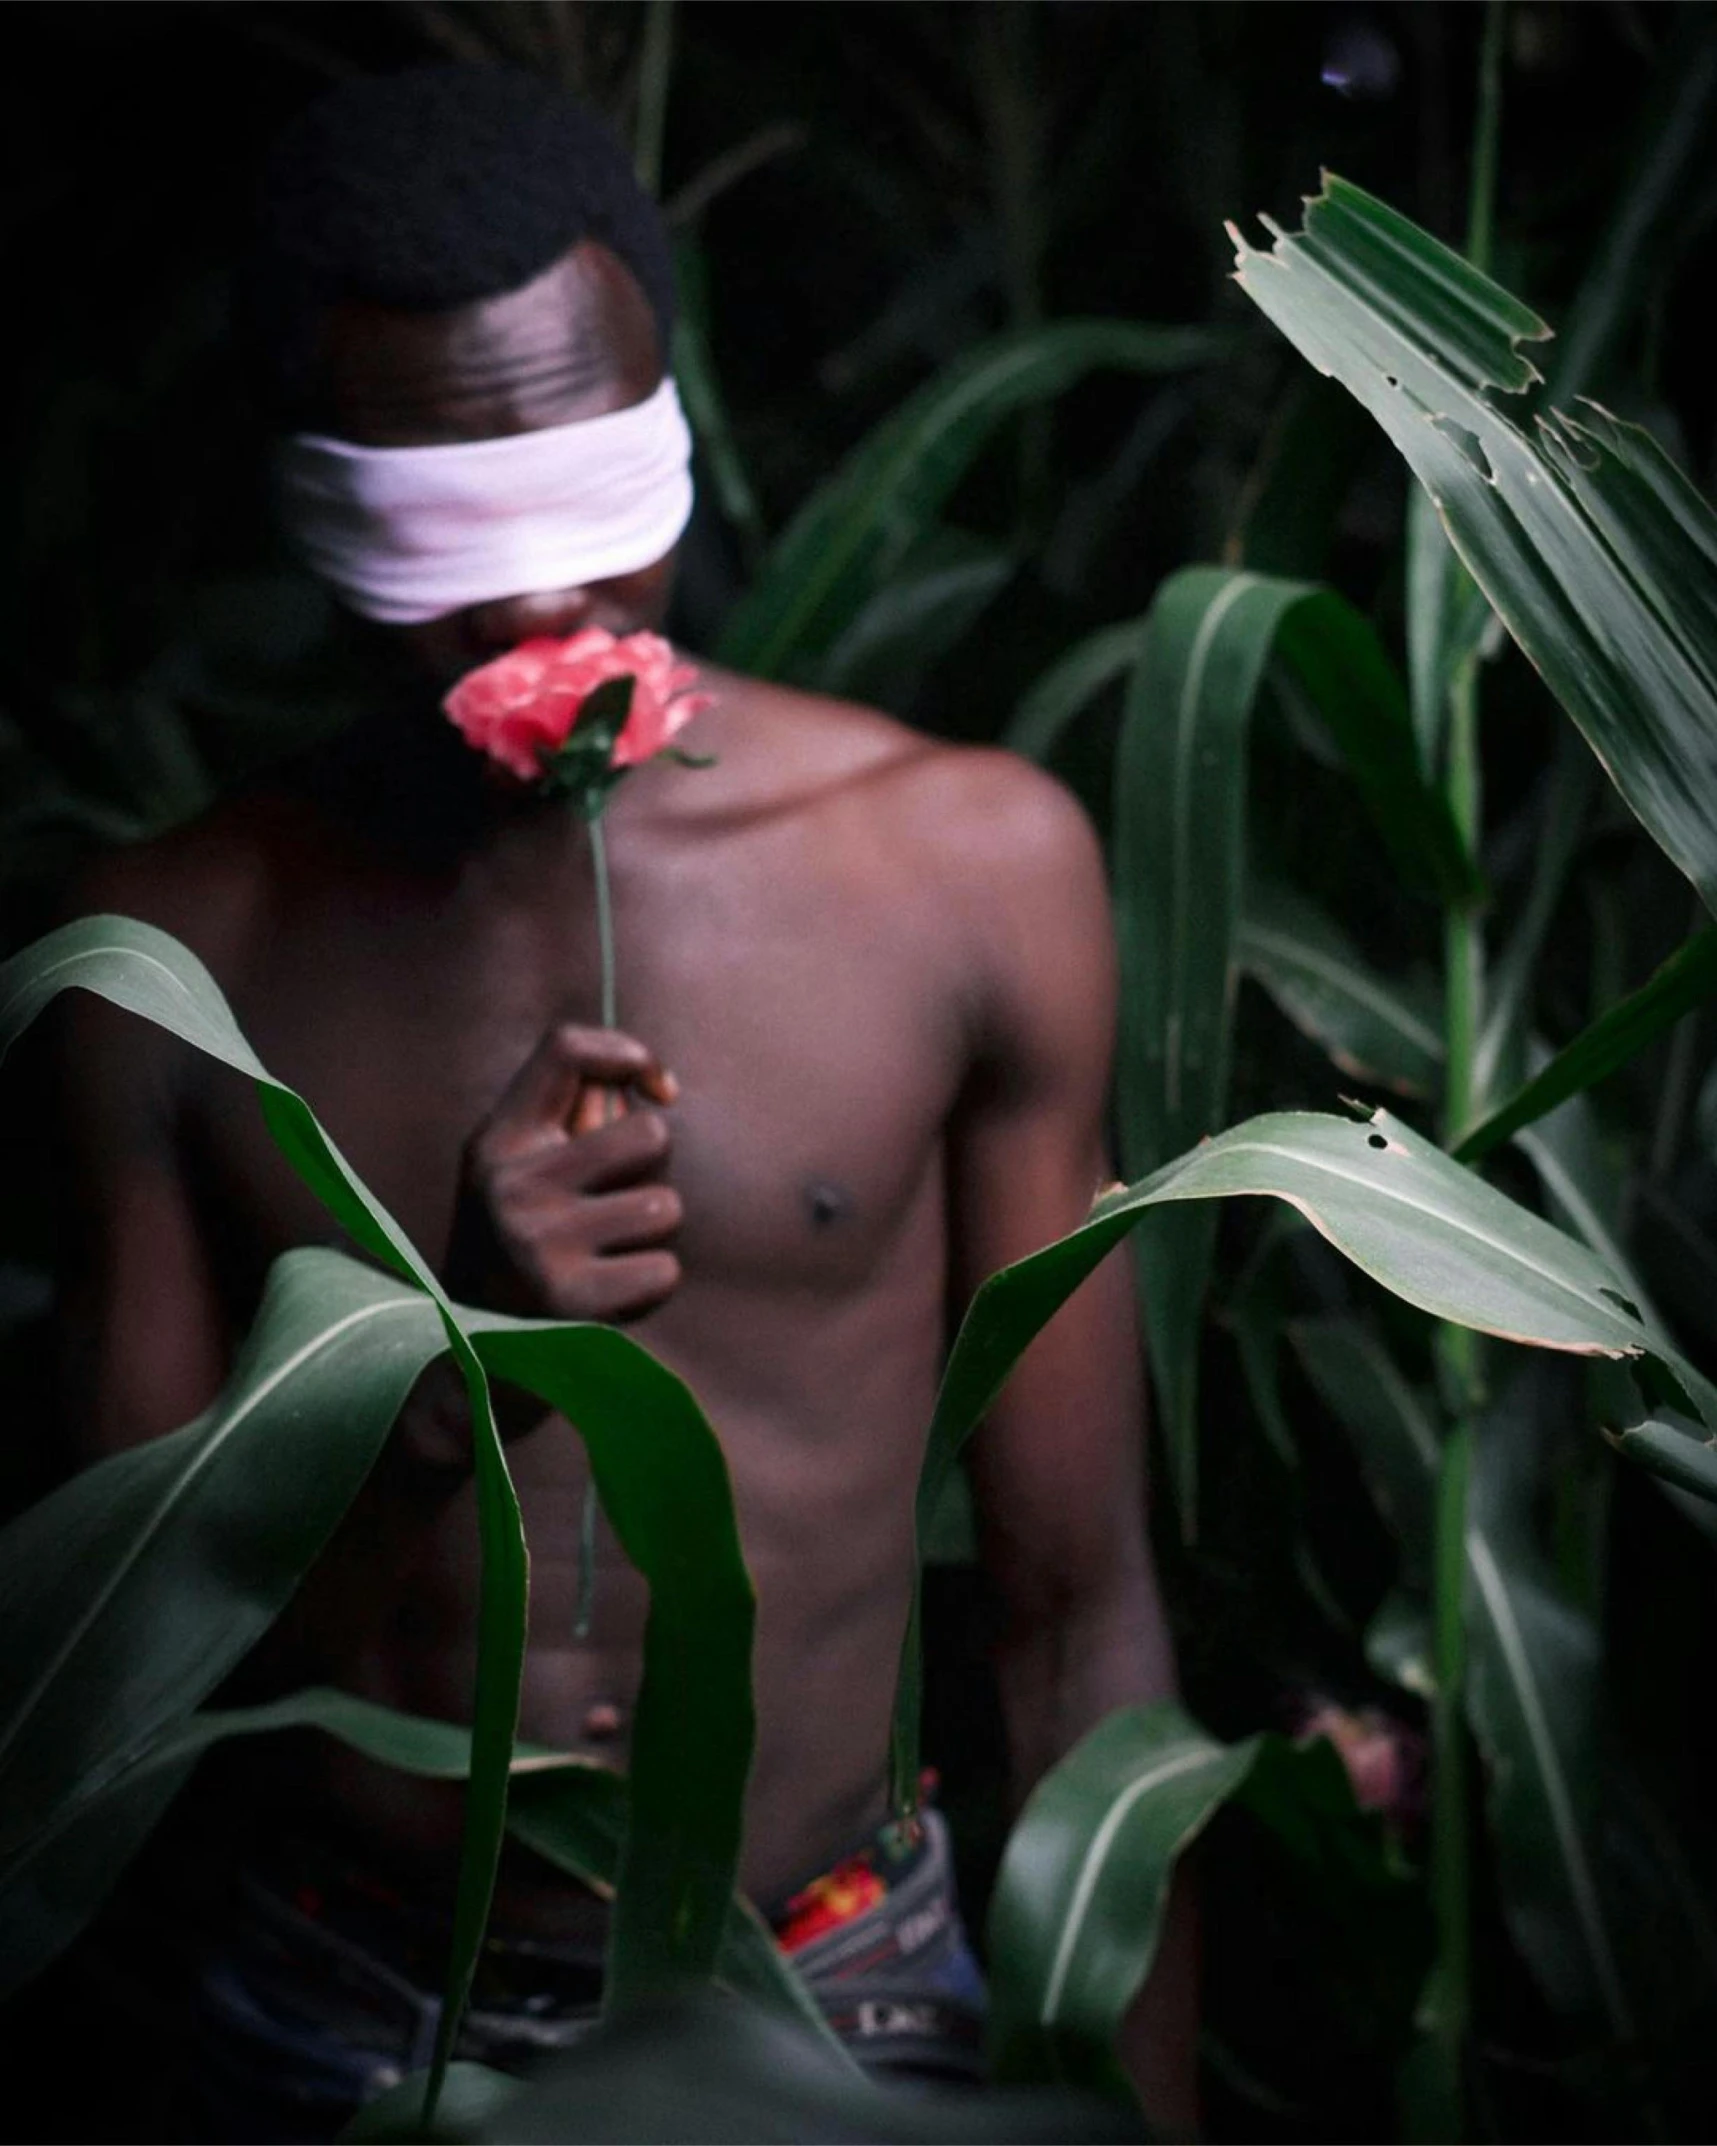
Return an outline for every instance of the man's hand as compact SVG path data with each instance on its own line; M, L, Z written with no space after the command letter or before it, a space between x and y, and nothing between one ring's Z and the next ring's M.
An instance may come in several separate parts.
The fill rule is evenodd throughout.
M679 1195L662 1180L671 1147L671 1130L660 1110L628 1107L628 1092L661 1106L674 1102L679 1085L642 1043L616 1031L561 1024L548 1031L466 1146L446 1265L446 1282L453 1296L526 1315L616 1323L639 1317L667 1300L679 1283L681 1266L667 1245L683 1218Z

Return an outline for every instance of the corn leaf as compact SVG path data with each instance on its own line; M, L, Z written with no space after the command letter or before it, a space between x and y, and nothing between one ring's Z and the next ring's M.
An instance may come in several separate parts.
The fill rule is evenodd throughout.
M1513 1096L1467 1135L1454 1151L1459 1161L1475 1161L1561 1104L1611 1075L1717 991L1717 928L1704 928L1669 957L1643 986L1612 1007L1553 1058Z
M1246 1778L1258 1751L1257 1737L1231 1746L1218 1742L1171 1702L1119 1709L1096 1726L1037 1784L1008 1840L987 1923L987 1953L991 1966L989 2037L992 2068L997 2078L1078 2082L1125 2095L1112 2052L1115 2031L1152 1963L1174 1862Z
M257 1320L220 1398L191 1425L87 1468L0 1533L0 1609L8 1639L0 1661L0 1869L13 1874L69 1808L122 1772L187 1717L237 1664L285 1605L359 1489L415 1377L447 1345L433 1305L421 1294L331 1250L289 1252L272 1269Z
M1217 332L1103 320L1073 320L1031 327L996 338L962 357L890 415L810 498L773 544L750 588L728 619L717 653L722 662L757 676L810 677L818 661L882 586L897 564L933 524L948 497L1001 424L1016 412L1053 399L1093 369L1106 368L1155 375L1206 362L1226 345Z
M1048 762L1064 732L1093 704L1104 689L1131 671L1137 657L1145 620L1135 619L1101 629L1075 644L1033 683L1016 707L1000 740L1010 749L1041 764Z
M1396 1295L1436 1318L1529 1345L1631 1361L1643 1376L1682 1396L1705 1430L1682 1438L1690 1458L1705 1451L1698 1438L1717 1429L1717 1388L1634 1308L1609 1268L1585 1247L1485 1183L1384 1110L1355 1121L1308 1113L1268 1113L1200 1144L1138 1183L1099 1199L1079 1230L988 1278L967 1310L941 1384L918 1492L921 1531L939 1499L947 1470L1029 1343L1090 1272L1153 1208L1175 1202L1260 1195L1286 1201L1352 1262ZM893 1790L905 1808L916 1798L919 1673L916 1607L904 1643L894 1735ZM1667 1473L1650 1442L1636 1456Z
M476 1748L458 1883L454 1953L434 2070L438 2078L466 1999L492 1894L504 1830L508 1762L517 1718L525 1639L526 1556L520 1512L495 1423L486 1379L435 1278L399 1227L346 1164L301 1097L267 1073L248 1046L207 969L171 936L130 918L94 917L67 924L0 967L0 1055L59 990L80 986L152 1021L253 1080L269 1130L288 1161L361 1247L421 1291L436 1308L470 1398L482 1558L474 1713Z
M1445 801L1418 771L1405 697L1373 629L1339 598L1313 586L1230 569L1197 567L1175 574L1158 590L1140 636L1118 750L1113 857L1122 985L1117 1094L1123 1165L1135 1177L1215 1130L1225 1116L1244 880L1244 798L1250 721L1272 652L1278 649L1343 757L1366 807L1405 870L1464 900L1476 881ZM1184 1529L1195 1532L1197 1347L1213 1241L1212 1216L1157 1215L1141 1228L1136 1249L1141 1302L1169 1466ZM1307 978L1302 962L1296 1004L1305 1008Z
M1535 314L1396 212L1349 183L1328 175L1298 235L1272 228L1274 247L1260 252L1234 233L1240 284L1315 367L1346 385L1385 430L1426 489L1462 561L1508 629L1583 733L1633 811L1711 907L1717 899L1717 519L1647 434L1589 405L1582 420L1552 412L1528 432L1491 398L1522 392L1540 376L1521 346L1549 332Z
M1325 1050L1341 1072L1407 1096L1426 1097L1437 1092L1442 1074L1443 1046L1434 991L1410 981L1378 977L1334 920L1300 893L1278 882L1249 887L1238 942L1241 970L1255 979L1292 1023Z
M1098 1724L1038 1783L1007 1843L986 1930L991 1977L990 2057L997 2079L1074 2084L1130 2101L1132 2094L1113 2053L1116 2031L1153 1962L1174 1863L1226 1802L1237 1801L1270 1830L1309 1873L1350 1941L1375 1933L1384 1897L1400 1884L1386 1864L1375 1821L1360 1818L1341 1762L1326 1741L1296 1747L1277 1736L1254 1736L1228 1746L1214 1739L1172 1701L1120 1709Z
M1631 2032L1631 2016L1617 1961L1613 1910L1599 1882L1599 1771L1596 1726L1600 1671L1597 1629L1557 1588L1530 1530L1533 1440L1522 1410L1544 1405L1531 1380L1522 1376L1476 1429L1465 1548L1466 1707L1487 1762L1488 1802L1506 1911L1521 1951L1553 2004L1605 2017L1617 2036ZM1434 1419L1375 1337L1349 1320L1333 1317L1297 1326L1292 1335L1317 1390L1350 1437L1359 1463L1402 1548L1408 1595L1393 1597L1393 1628L1376 1630L1374 1659L1402 1676L1425 1675L1424 1617L1413 1605L1430 1576L1431 1528L1442 1439ZM1706 1450L1682 1431L1671 1457Z
M1467 1534L1468 1713L1486 1760L1489 1819L1496 1840L1504 1909L1516 1941L1551 2003L1564 2013L1600 2015L1617 2041L1632 2041L1636 2027L1618 1963L1612 1906L1601 1882L1600 1830L1605 1786L1600 1760L1601 1638L1593 1618L1560 1592L1532 1533L1533 1445L1521 1412L1545 1404L1533 1398L1534 1380L1516 1379L1477 1428Z
M458 1724L404 1713L339 1689L319 1687L246 1708L204 1710L180 1722L92 1792L55 1813L49 1835L26 1865L0 1867L0 1956L5 1965L4 1994L76 1936L195 1761L217 1742L305 1727L318 1729L376 1761L423 1778L458 1781L469 1777L471 1732ZM618 1889L628 1830L628 1785L624 1776L590 1761L520 1741L513 1756L509 1830L515 1839L605 1898ZM802 1981L752 1906L737 1894L729 1904L713 1974L723 1985L790 2018L850 2064Z
M637 1871L654 1858L643 1885L622 1885L614 1983L622 1998L674 1974L707 1972L732 1889L751 1730L749 1649L752 1609L721 1451L684 1386L636 1345L605 1329L510 1321L454 1308L407 1239L340 1157L305 1103L260 1067L205 968L170 936L126 918L93 918L62 928L0 968L0 1051L59 990L78 984L131 1008L254 1079L271 1129L288 1158L356 1239L417 1291L462 1371L471 1400L483 1569L470 1790L455 1912L453 1955L433 2077L439 2080L462 2010L487 1914L502 1840L524 1644L525 1572L522 1526L489 1400L485 1357L568 1413L586 1438L599 1491L617 1508L616 1531L653 1586L634 1760L633 1823ZM106 1467L192 1469L197 1447L195 1426L160 1464L129 1454ZM698 1692L704 1705L682 1710L660 1696L665 1689ZM229 1391L200 1435L218 1442L219 1410L243 1406ZM265 1359L267 1342L253 1343L247 1366Z

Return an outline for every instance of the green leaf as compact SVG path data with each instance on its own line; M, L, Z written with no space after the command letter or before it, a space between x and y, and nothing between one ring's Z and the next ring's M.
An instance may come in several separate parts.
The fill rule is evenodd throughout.
M1434 1490L1442 1432L1429 1397L1410 1384L1370 1325L1352 1314L1334 1314L1290 1323L1288 1337L1318 1397L1348 1435L1372 1498L1401 1545L1403 1583L1415 1591L1429 1585L1434 1528Z
M1204 329L1151 327L1119 321L1075 320L1036 326L1001 336L967 353L885 419L805 503L771 548L759 573L728 619L717 653L721 662L756 676L806 676L937 518L950 493L1002 423L1015 412L1051 400L1093 369L1108 368L1153 375L1205 362L1224 347L1224 337Z
M620 1545L652 1587L641 1684L632 1731L630 1828L615 1921L608 2002L621 2005L681 1979L711 1973L722 1940L738 1862L744 1791L755 1734L749 1665L755 1610L721 1447L685 1384L617 1331L598 1326L552 1326L466 1311L472 1344L488 1372L534 1393L578 1427L604 1509Z
M1702 1003L1717 987L1717 925L1697 933L1664 962L1645 985L1614 1006L1557 1055L1502 1106L1466 1136L1454 1151L1458 1160L1472 1162L1565 1101L1608 1077Z
M1116 1101L1123 1167L1137 1177L1216 1129L1225 1111L1230 1065L1236 939L1244 876L1244 811L1249 725L1273 639L1285 611L1305 593L1300 585L1220 568L1189 568L1164 583L1147 614L1127 698L1117 762L1113 862L1121 985ZM1135 1256L1148 1359L1161 1402L1161 1432L1183 1531L1191 1538L1197 1527L1196 1407L1199 1334L1214 1243L1214 1215L1196 1210L1153 1218L1139 1236Z
M1406 1096L1433 1095L1440 1081L1443 1053L1436 994L1429 986L1377 977L1334 921L1303 895L1279 882L1249 887L1238 942L1239 961L1294 1025L1324 1049L1338 1068L1356 1079L1384 1085Z
M1649 309L1652 281L1663 274L1700 227L1688 210L1708 172L1709 145L1717 115L1717 48L1703 9L1678 10L1655 62L1652 81L1634 126L1622 184L1611 198L1606 225L1589 255L1565 325L1551 354L1550 389L1559 400L1602 387L1620 346Z
M1459 555L1497 613L1597 753L1630 807L1711 906L1717 896L1717 520L1647 434L1591 407L1581 423L1555 412L1529 433L1500 410L1488 392L1519 393L1540 376L1519 345L1548 333L1533 313L1404 218L1350 184L1330 175L1297 236L1276 232L1273 250L1256 252L1235 234L1240 284L1318 369L1342 381L1380 423L1427 490Z
M1613 1272L1626 1298L1635 1306L1647 1328L1660 1335L1667 1331L1620 1242L1623 1187L1620 1174L1605 1151L1600 1129L1588 1097L1576 1095L1513 1138L1534 1167L1553 1220L1586 1243Z
M863 2139L881 2146L1003 2146L1003 2142L1136 2140L1143 2136L1135 2115L1069 2092L926 2091L922 2085L886 2086L856 2074L852 2065L772 2014L707 1991L690 1991L603 2023L520 2082L477 2066L462 2067L458 2125L437 2123L435 2138L506 2142L506 2146L584 2146L584 2142L781 2142ZM426 2136L416 2122L421 2082L408 2079L366 2108L343 2135L349 2141L413 2141Z
M1677 1487L1704 1499L1717 1501L1717 1438L1686 1424L1649 1420L1628 1428L1604 1433L1617 1450Z
M1225 1745L1212 1738L1174 1702L1122 1708L1097 1725L1037 1784L1006 1846L986 1930L991 1982L989 2049L996 2078L1073 2083L1129 2101L1132 2094L1112 2051L1117 2030L1152 1965L1174 1863L1224 1803L1235 1799L1277 1838L1301 1868L1350 1947L1374 1941L1389 1894L1400 1892L1377 1822L1358 1813L1343 1764L1325 1738L1298 1745L1271 1734Z
M1561 1403L1562 1395L1529 1372L1516 1381L1477 1427L1467 1537L1468 1711L1487 1764L1488 1801L1504 1904L1513 1935L1553 2005L1565 2012L1601 2012L1617 2040L1631 2042L1636 2028L1617 1963L1615 1938L1600 1884L1598 1842L1604 1785L1597 1742L1602 1670L1600 1634L1592 1618L1561 1595L1531 1534L1531 1505L1536 1487L1534 1445L1521 1412Z
M1256 1737L1230 1747L1217 1742L1171 1702L1120 1709L1095 1727L1038 1783L1009 1839L993 1897L986 1936L991 1978L989 2033L992 2067L997 2079L1064 2080L1124 2094L1112 2050L1116 2029L1151 1966L1174 1861L1246 1778L1258 1751Z
M718 1944L733 1876L751 1734L749 1647L752 1610L721 1449L682 1383L626 1338L600 1328L539 1325L457 1310L397 1226L346 1165L300 1097L270 1077L251 1053L207 970L170 936L124 918L93 918L63 928L0 968L0 1051L57 991L78 983L150 1018L256 1080L267 1121L288 1159L356 1238L425 1295L464 1377L471 1403L482 1568L470 1790L456 1899L453 1953L433 2075L439 2079L463 2006L489 1906L503 1833L524 1646L525 1578L523 1530L489 1400L484 1361L548 1399L579 1427L621 1541L652 1583L652 1604L632 1761L637 1884L630 1858L616 1915L617 1951L612 1986L618 2000L675 1972L705 1972ZM669 1690L697 1693L696 1704L675 1705L650 1683L666 1675Z
M949 653L975 625L1015 574L1016 560L1004 549L951 528L933 530L855 615L817 664L811 679L820 691L893 705L910 694L919 676Z
M1301 584L1228 569L1194 567L1169 577L1147 613L1128 696L1118 752L1113 852L1122 988L1117 1090L1123 1166L1134 1176L1216 1129L1225 1113L1244 870L1245 765L1250 721L1269 657L1276 647L1336 742L1367 808L1405 867L1463 900L1474 890L1474 875L1444 799L1419 774L1404 696L1374 631L1336 595ZM1161 1401L1162 1434L1184 1529L1196 1530L1197 1334L1214 1241L1212 1217L1157 1216L1141 1231L1136 1255L1148 1353Z
M1484 885L1442 792L1421 770L1408 705L1397 674L1372 623L1333 591L1314 588L1283 619L1279 651L1340 751L1368 813L1407 884L1428 889L1450 904L1476 900Z
M1572 732L1559 734L1555 759L1546 784L1542 817L1533 847L1533 868L1526 900L1501 955L1487 979L1483 1022L1474 1053L1473 1086L1481 1111L1493 1100L1500 1085L1515 1086L1522 1076L1528 1045L1529 1016L1544 942L1580 847L1597 787L1597 767Z
M356 1495L415 1377L447 1344L428 1298L330 1250L309 1249L285 1255L271 1272L259 1315L221 1398L198 1420L171 1435L122 1452L80 1474L0 1533L0 1613L8 1638L0 1659L0 1865L10 1889L77 1802L123 1773L202 1702L274 1620ZM39 1966L10 1927L0 1934L0 1959L8 1983Z
M1016 707L1000 740L1004 746L1040 764L1047 764L1063 734L1111 684L1130 671L1138 655L1145 620L1134 619L1100 629L1075 645L1033 683Z
M267 1073L250 1049L206 967L169 935L130 918L93 916L62 927L0 966L0 1055L58 991L80 986L145 1017L255 1081L266 1123L289 1163L359 1245L425 1293L439 1311L447 1343L464 1377L471 1406L481 1557L474 1720L476 1747L458 1881L453 1957L434 2070L439 2075L465 2002L491 1898L504 1830L507 1766L517 1719L525 1640L526 1560L522 1524L483 1373L435 1277L398 1225L348 1166L300 1096Z
M1151 1209L1175 1202L1261 1195L1286 1201L1352 1262L1394 1294L1436 1318L1522 1343L1580 1354L1631 1359L1684 1394L1707 1427L1717 1427L1717 1387L1637 1315L1609 1270L1589 1250L1491 1187L1384 1110L1356 1121L1309 1113L1267 1113L1204 1142L1143 1180L1099 1199L1078 1230L990 1277L973 1296L946 1367L929 1431L917 1507L921 1535L939 1498L946 1471L1028 1345L1083 1280ZM893 1790L908 1809L916 1794L919 1673L915 1611L904 1643L894 1737Z
M47 1834L27 1862L0 1866L0 1954L8 1972L0 1988L8 1991L75 1936L200 1754L224 1740L311 1727L377 1761L422 1778L463 1781L470 1774L470 1729L434 1718L407 1714L342 1690L315 1686L250 1708L208 1710L180 1722L93 1790L53 1812ZM606 1899L618 1890L628 1831L629 1788L624 1776L589 1760L521 1741L514 1750L508 1826L514 1838ZM729 1902L713 1976L727 1987L786 2016L850 2064L806 1987L754 1909L736 1894Z

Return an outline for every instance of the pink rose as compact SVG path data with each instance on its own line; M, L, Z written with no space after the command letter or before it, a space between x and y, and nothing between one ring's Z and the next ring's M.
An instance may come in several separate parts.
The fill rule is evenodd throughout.
M462 677L443 701L444 711L469 743L525 782L543 778L543 758L564 746L585 700L597 686L629 675L635 682L629 717L615 744L609 765L616 769L636 765L660 753L710 699L688 691L698 676L693 666L678 663L668 642L646 631L619 638L591 626L564 640L532 639Z

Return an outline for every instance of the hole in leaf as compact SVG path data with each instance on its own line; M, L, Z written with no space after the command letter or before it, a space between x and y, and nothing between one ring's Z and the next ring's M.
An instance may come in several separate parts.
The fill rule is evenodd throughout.
M1386 373L1385 376L1386 385L1391 389L1398 389L1400 384L1396 375Z
M1434 419L1436 427L1458 450L1480 477L1487 483L1495 482L1494 472L1482 443L1476 434L1446 417L1440 416Z
M1637 1306L1622 1293L1605 1285L1599 1285L1598 1294L1617 1306L1629 1317L1638 1322L1642 1323L1642 1316Z
M1388 1145L1387 1137L1379 1133L1373 1132L1368 1137L1368 1146L1377 1149L1386 1149Z

